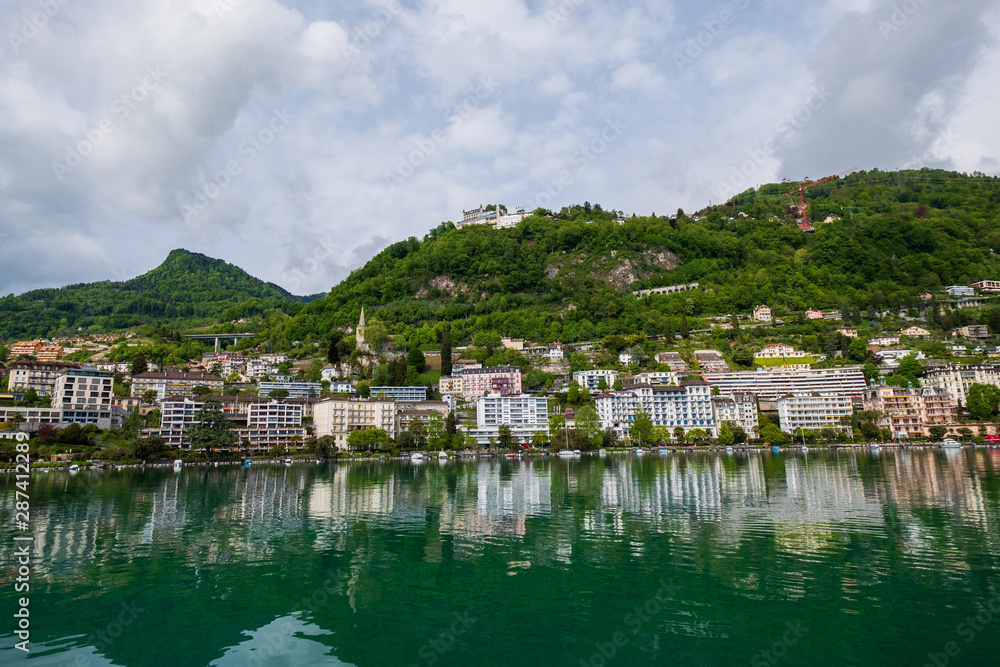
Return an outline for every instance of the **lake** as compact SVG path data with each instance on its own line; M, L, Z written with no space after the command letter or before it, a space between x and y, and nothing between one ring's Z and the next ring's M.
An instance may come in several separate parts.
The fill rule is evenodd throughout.
M15 649L16 563L4 558L0 663L32 666L259 665L568 665L1000 665L1000 449L694 454L456 461L272 465L107 471L33 472L30 492L34 541L30 587L31 655ZM13 552L14 475L0 477L4 549Z

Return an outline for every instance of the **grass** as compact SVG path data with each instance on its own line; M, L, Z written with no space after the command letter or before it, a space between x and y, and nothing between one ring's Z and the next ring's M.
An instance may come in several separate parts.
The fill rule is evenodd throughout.
M817 362L816 357L808 356L806 357L796 358L774 359L755 358L754 363L759 366L776 367L787 365L792 365L807 364L811 365Z

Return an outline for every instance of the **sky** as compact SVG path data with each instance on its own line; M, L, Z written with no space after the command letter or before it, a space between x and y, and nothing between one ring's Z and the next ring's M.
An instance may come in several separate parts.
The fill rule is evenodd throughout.
M718 4L679 0L8 0L0 4L0 294L100 280L125 280L153 269L176 247L220 258L300 295L327 291L388 244L417 236L484 203L555 209L588 201L632 215L697 210L763 183L834 175L851 169L941 168L1000 174L1000 0L827 0L732 0Z

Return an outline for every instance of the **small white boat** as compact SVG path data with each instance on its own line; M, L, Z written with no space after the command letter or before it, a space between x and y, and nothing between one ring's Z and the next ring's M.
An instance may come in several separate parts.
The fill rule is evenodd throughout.
M411 461L423 461L425 457L423 453L417 452L415 452L411 454Z
M287 466L291 466L293 462L294 461L290 458L286 458L285 460L284 458L284 464Z
M173 461L173 467L176 471L177 470L181 469L183 466L183 461L178 459L177 459Z
M731 454L734 453L734 448L731 446L726 446L725 451L727 454Z
M558 456L565 458L571 458L579 455L572 450L565 449L558 452Z
M599 453L599 456L603 457L607 456L608 453L606 449L602 448L601 448L598 453Z
M807 453L809 451L807 447L803 445L800 448L803 453Z
M961 449L961 443L955 440L950 438L945 438L940 444L941 447L947 449Z
M448 454L444 451L440 451L438 455L439 460L440 459L447 459L449 458Z
M642 448L640 447L638 447L634 449L634 452L638 455L642 455L644 452Z
M80 466L76 464L73 464L69 466L69 470L71 473L75 473L79 471L80 467Z

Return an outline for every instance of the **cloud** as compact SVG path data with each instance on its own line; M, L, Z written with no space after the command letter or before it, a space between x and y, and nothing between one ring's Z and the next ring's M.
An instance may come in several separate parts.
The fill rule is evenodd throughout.
M1 292L136 275L153 268L175 246L233 261L259 277L304 294L328 289L389 243L424 233L478 203L528 204L544 196L554 208L586 200L636 213L694 210L761 182L861 168L936 165L996 172L1000 139L995 125L998 17L996 0L971 0L962 4L857 0L808 6L735 0L710 7L670 1L499 0L487 3L435 0L317 3L304 0L94 0L67 3L27 35L25 26L42 3L6 3L0 11L0 163L0 251L5 259ZM695 54L680 66L676 54Z

